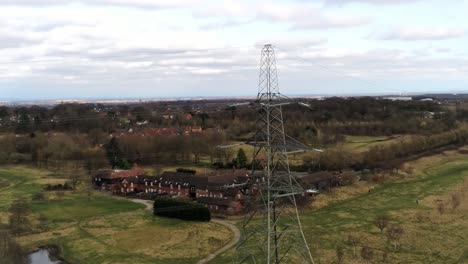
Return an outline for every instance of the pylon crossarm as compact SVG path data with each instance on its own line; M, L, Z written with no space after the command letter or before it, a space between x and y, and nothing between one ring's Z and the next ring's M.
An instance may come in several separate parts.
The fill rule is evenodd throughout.
M298 192L294 192L283 194L279 194L273 196L276 198L288 197L298 195L305 193L302 191L296 191Z

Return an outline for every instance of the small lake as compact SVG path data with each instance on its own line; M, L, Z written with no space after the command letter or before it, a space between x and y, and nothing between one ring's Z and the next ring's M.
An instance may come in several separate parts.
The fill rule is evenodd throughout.
M51 260L55 258L53 258L50 253L49 250L45 249L40 249L30 254L29 253L29 258L30 264L61 264L62 262L58 260Z

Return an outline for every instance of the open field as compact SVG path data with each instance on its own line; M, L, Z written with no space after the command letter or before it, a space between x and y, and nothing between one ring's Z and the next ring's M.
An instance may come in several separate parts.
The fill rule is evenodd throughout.
M17 237L18 241L29 250L45 245L55 245L62 249L63 256L71 263L193 263L215 251L230 241L233 235L229 229L216 223L193 223L151 216L149 212L143 210L146 206L121 198L111 197L101 193L94 193L89 199L84 190L66 191L63 198L58 199L54 192L47 194L47 201L31 203L33 213L30 219L33 226L33 233ZM30 201L32 194L42 191L43 182L59 182L64 180L47 171L24 167L14 166L0 168L0 217L0 222L6 224L8 220L8 208L15 197L24 197ZM38 226L38 214L44 214L48 220L48 231L41 230Z
M466 155L456 151L448 151L435 156L422 158L404 165L405 168L411 167L412 173L406 173L392 176L387 182L377 186L358 183L356 192L349 191L341 200L334 200L327 197L332 194L325 194L318 197L319 201L322 205L316 209L309 209L302 213L303 226L317 263L337 263L336 250L338 245L344 246L344 263L367 263L361 258L360 253L363 246L368 246L373 251L371 263L382 263L385 254L388 263L468 263L468 194L468 160ZM387 237L372 223L377 215L389 215L391 223L400 225L404 230L404 235L400 241L401 247L395 248L387 241ZM454 209L451 205L451 196L456 193L460 194L462 201L460 206ZM230 259L232 250L210 263L224 263ZM351 246L347 242L349 235L357 237L359 241L355 247ZM445 212L441 214L437 209L440 203L444 204ZM354 186L343 187L349 189ZM327 200L320 202L321 198ZM415 200L420 200L418 205Z
M361 153L367 151L371 148L378 145L383 145L396 142L403 139L404 136L375 136L377 137L371 136L351 136L347 135L349 136L345 136L345 141L339 144L346 150L356 153Z

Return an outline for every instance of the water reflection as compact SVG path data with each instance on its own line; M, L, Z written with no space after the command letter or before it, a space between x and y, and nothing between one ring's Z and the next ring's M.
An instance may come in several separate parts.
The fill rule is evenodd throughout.
M48 250L46 249L41 249L37 251L30 254L29 257L30 264L59 264L62 262L57 260L52 260L52 259Z

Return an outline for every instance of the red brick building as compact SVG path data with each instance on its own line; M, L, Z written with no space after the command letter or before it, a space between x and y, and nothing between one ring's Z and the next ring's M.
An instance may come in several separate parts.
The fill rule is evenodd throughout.
M122 180L127 178L145 174L144 170L140 168L135 164L132 169L128 170L123 170L103 169L99 170L95 175L93 180L95 184L95 186L101 190L105 190L114 192L118 192L118 189L121 188L121 184Z

